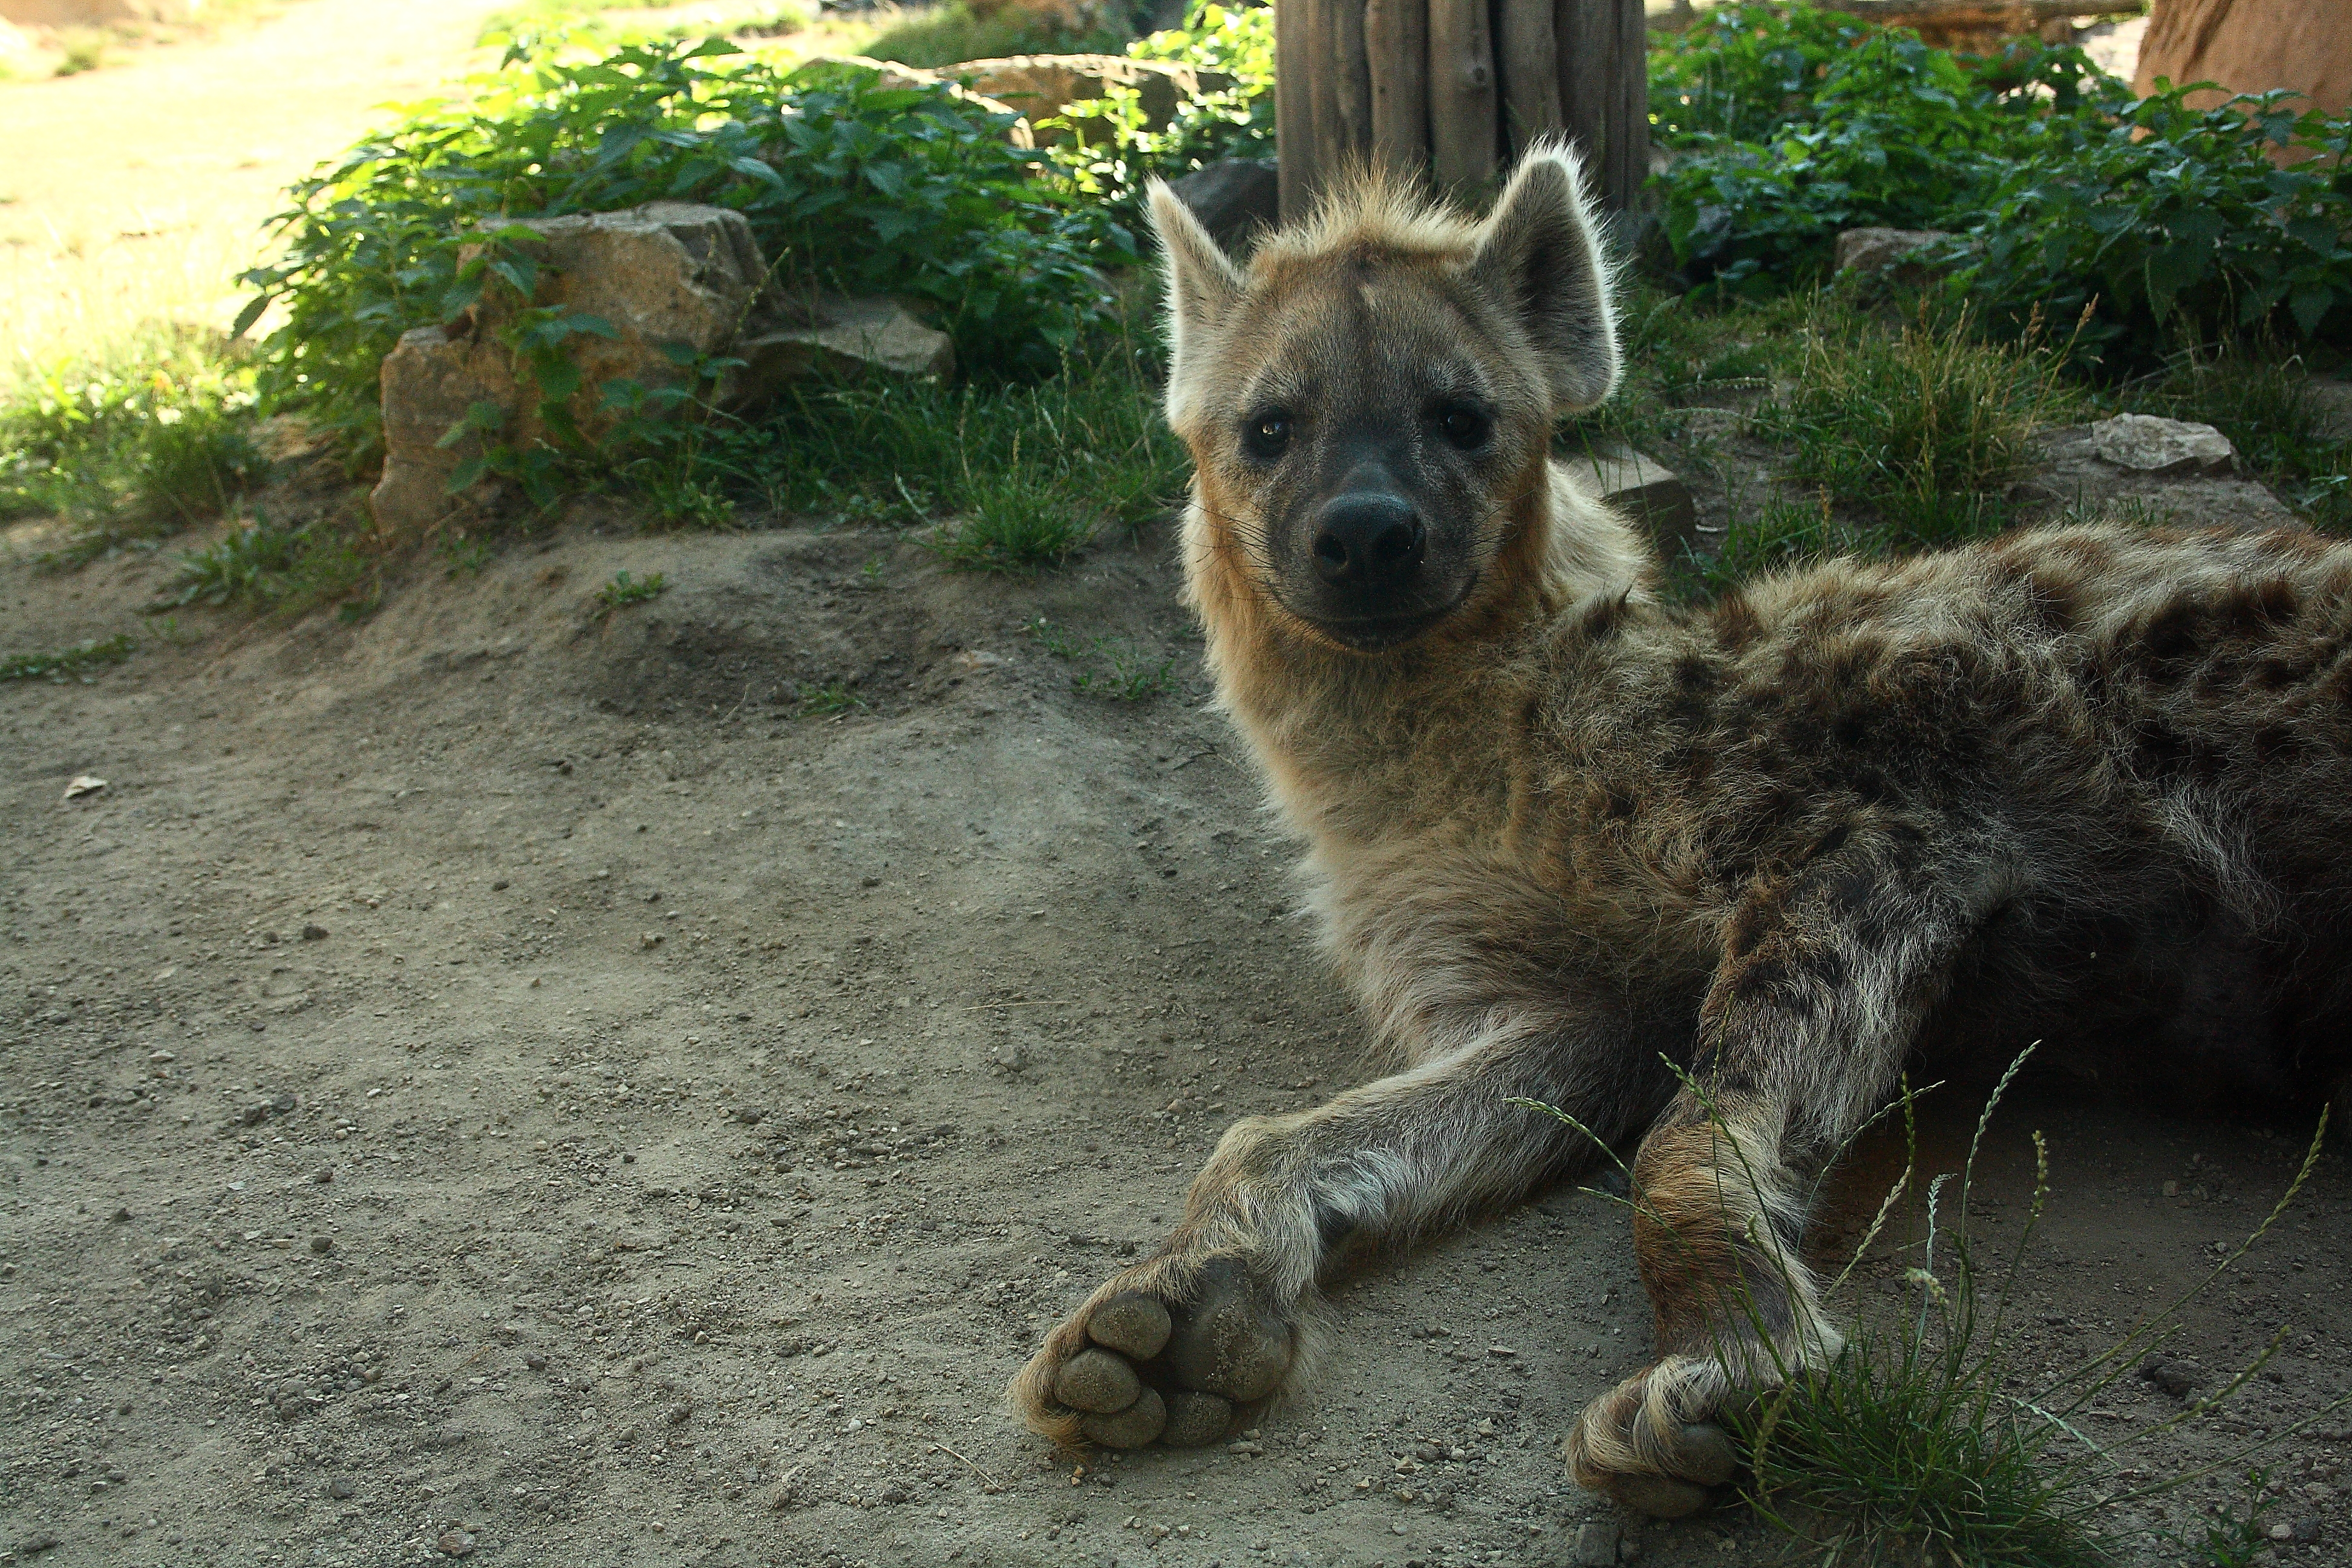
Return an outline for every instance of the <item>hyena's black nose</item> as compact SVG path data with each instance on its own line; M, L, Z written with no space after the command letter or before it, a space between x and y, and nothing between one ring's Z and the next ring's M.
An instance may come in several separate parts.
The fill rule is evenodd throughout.
M1418 572L1425 552L1425 528L1412 509L1402 497L1380 492L1350 492L1332 498L1321 506L1312 548L1317 572L1327 584L1359 590L1385 590L1402 586Z

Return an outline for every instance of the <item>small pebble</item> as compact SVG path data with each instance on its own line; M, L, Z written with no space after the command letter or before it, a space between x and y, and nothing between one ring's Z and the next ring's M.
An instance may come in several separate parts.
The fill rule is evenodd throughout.
M334 1250L336 1244L332 1237L322 1235L312 1237L310 1243L310 1248L313 1254L324 1256Z
M329 930L312 922L302 927L301 939L307 942L314 942L326 939L330 934Z
M346 1500L355 1496L357 1489L356 1484L351 1478L339 1476L331 1479L327 1485L326 1493L329 1498L338 1500Z
M462 1530L450 1530L441 1534L436 1545L442 1553L454 1558L464 1558L471 1555L476 1549L477 1542L473 1535Z
M110 1217L114 1222L127 1222L132 1217L130 1210L125 1206L119 1206L113 1213Z

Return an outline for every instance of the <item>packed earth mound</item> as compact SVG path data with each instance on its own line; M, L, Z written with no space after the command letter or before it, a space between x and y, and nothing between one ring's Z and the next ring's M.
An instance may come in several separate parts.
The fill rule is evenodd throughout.
M1647 1358L1648 1322L1620 1206L1573 1186L1340 1284L1306 1391L1229 1445L1139 1457L1055 1455L1004 1415L1001 1390L1048 1326L1178 1216L1187 1179L1234 1117L1303 1107L1376 1070L1286 889L1286 852L1207 692L1165 534L1097 547L1069 572L1008 583L946 574L916 545L856 531L656 537L581 520L546 542L400 587L357 624L140 620L167 563L138 554L60 576L36 569L38 531L19 530L0 569L0 651L58 648L140 629L147 644L121 666L0 686L0 1147L9 1201L0 1218L0 1561L49 1564L1072 1564L1752 1563L1786 1548L1739 1507L1657 1527L1622 1518L1564 1481L1558 1445L1582 1404ZM2198 1540L2209 1503L2241 1505L2248 1464L2268 1468L2275 1561L2341 1562L2352 1535L2340 1472L2352 1409L2236 1459L2347 1393L2348 1173L2337 1142L2272 1238L2195 1302L2148 1376L2133 1368L2077 1419L2103 1443L2211 1392L2287 1323L2284 1353L2216 1415L2115 1458L2147 1476L2221 1467L2133 1518ZM2028 1363L2061 1366L2094 1355L2250 1232L2292 1175L2309 1131L2192 1123L2043 1097L2003 1108L1978 1201L1990 1241L2014 1234L2044 1131L2053 1194L2017 1283ZM1886 1247L1854 1276L1841 1312L1901 1308L1915 1253ZM1928 1095L1926 1172L1955 1168L1977 1106ZM1855 1160L1847 1207L1866 1216L1895 1169L1888 1145ZM598 593L624 572L665 592L614 606ZM2137 1562L2189 1560L2156 1536Z

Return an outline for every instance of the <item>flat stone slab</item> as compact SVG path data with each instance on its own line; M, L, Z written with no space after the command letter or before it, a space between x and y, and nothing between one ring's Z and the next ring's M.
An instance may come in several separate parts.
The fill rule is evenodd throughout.
M1650 458L1629 447L1617 447L1578 453L1563 459L1586 490L1611 505L1646 531L1664 559L1673 560L1685 544L1696 551L1699 542L1696 504L1689 488L1675 472Z
M2098 458L2124 468L2160 477L2190 475L2215 476L2230 474L2236 467L2234 447L2213 426L2128 413L2095 424L2090 428L2094 448Z
M1910 230L1881 226L1864 226L1841 232L1836 240L1834 270L1841 273L1852 271L1869 276L1882 275L1901 267L1907 271L1916 268L1905 259L1925 246L1952 237L1948 231Z
M2018 500L2083 508L2089 514L2109 513L2180 528L2221 528L2242 532L2305 528L2303 520L2258 480L2227 474L2156 472L2117 465L2100 454L2096 425L2046 429L2034 437L2037 471L2011 492Z

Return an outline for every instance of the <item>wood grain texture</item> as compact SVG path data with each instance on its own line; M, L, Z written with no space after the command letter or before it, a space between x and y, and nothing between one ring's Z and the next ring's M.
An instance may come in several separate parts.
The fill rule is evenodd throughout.
M1311 64L1303 69L1299 62L1311 62L1315 40L1310 0L1280 0L1276 8L1277 66L1276 85L1276 135L1281 221L1289 222L1308 211L1315 184L1315 141Z
M1615 0L1616 26L1611 93L1608 98L1606 172L1601 193L1603 205L1612 212L1628 212L1636 205L1648 173L1647 33L1644 0Z
M1554 0L1499 0L1500 28L1499 52L1507 144L1515 155L1538 137L1564 129Z
M1371 162L1397 174L1419 178L1426 173L1430 153L1428 0L1366 0L1365 37L1371 113Z
M1491 177L1496 164L1499 97L1486 0L1430 0L1430 109L1433 174L1441 185L1459 188L1475 185Z

